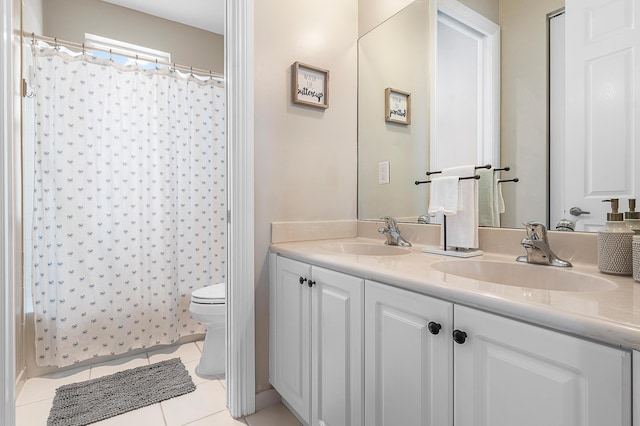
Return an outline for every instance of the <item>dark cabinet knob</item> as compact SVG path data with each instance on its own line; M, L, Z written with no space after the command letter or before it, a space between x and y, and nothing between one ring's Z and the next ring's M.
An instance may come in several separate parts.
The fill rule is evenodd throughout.
M439 334L440 331L442 327L441 324L437 323L432 321L428 323L428 329L431 334L435 335Z
M299 281L300 285L304 284L305 281L306 283L307 279L308 278L304 278L301 276L300 278L299 276Z
M453 333L453 339L456 343L461 344L465 343L467 337L467 333L463 331L459 330L454 330Z
M308 283L309 288L310 288L316 284L316 282L311 280L309 280Z

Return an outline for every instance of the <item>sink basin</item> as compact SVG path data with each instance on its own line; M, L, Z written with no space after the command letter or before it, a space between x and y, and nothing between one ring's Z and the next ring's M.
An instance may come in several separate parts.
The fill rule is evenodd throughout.
M596 276L585 274L562 268L542 265L525 264L516 262L511 263L507 262L478 260L464 260L460 261L443 261L432 264L433 269L455 276L498 284L544 290L582 292L600 292L616 289L617 285L612 281Z
M396 246L390 246L382 243L378 244L368 243L360 243L355 242L351 243L333 243L323 244L322 248L338 253L373 256L392 256L409 254L411 251L407 248Z

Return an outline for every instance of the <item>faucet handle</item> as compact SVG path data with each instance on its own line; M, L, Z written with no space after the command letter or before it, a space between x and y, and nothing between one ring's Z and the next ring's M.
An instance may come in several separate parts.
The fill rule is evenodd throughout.
M385 217L380 218L385 221L387 228L392 231L397 231L398 228L397 221L394 217L389 216L385 216Z
M527 235L530 239L535 240L547 241L547 229L545 225L539 222L530 222L526 223L523 223L526 229Z

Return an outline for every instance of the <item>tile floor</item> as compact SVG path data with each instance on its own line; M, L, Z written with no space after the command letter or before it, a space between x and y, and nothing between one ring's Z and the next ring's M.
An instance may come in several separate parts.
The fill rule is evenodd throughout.
M26 382L17 400L16 407L16 426L46 426L47 420L55 394L55 389L62 385L99 377L120 371L145 365L176 357L180 357L190 374L197 388L194 392L117 416L94 424L101 426L138 426L142 424L152 426L205 426L209 425L214 426L299 426L299 422L282 404L274 405L242 419L232 419L225 405L225 378L209 380L196 376L195 371L201 352L203 342L199 341L152 351L135 356L121 358L111 361L31 379Z

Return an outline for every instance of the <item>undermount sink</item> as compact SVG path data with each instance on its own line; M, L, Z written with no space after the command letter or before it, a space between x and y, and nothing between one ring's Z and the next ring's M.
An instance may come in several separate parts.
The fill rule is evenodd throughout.
M338 253L358 255L377 256L392 256L409 254L411 252L408 248L386 245L382 243L379 244L351 242L353 243L333 243L323 244L322 248Z
M437 262L432 265L433 269L450 275L498 284L542 290L584 292L596 292L613 290L618 287L614 282L600 277L577 272L563 268L548 266L526 264L514 262L513 263L497 261L475 260L458 260Z

